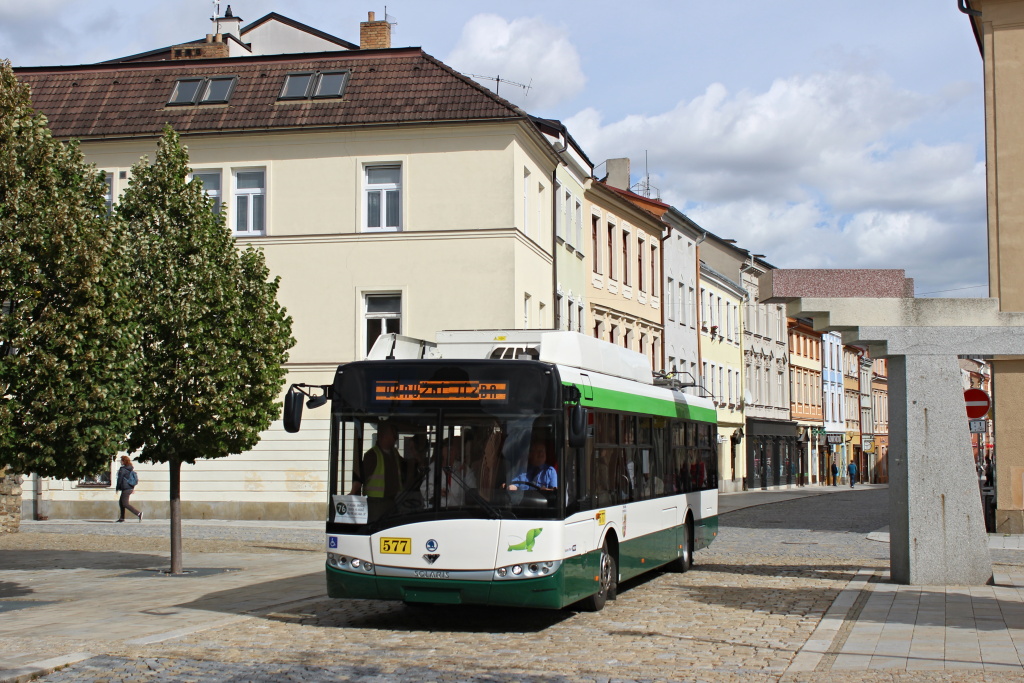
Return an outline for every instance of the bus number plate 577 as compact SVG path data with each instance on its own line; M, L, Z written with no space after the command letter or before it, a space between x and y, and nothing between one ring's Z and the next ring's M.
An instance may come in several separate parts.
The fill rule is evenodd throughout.
M411 554L411 538L390 538L382 537L380 540L380 554Z

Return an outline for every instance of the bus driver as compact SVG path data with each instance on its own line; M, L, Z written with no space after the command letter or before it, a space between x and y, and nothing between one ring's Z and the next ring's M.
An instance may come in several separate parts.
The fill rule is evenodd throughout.
M539 490L552 490L557 488L557 473L553 466L547 463L547 442L541 437L536 436L532 439L528 458L527 469L514 476L508 488L511 492L521 488Z

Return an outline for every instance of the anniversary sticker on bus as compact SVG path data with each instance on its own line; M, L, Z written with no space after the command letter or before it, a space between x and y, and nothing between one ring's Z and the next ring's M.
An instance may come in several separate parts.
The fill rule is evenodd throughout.
M379 380L375 382L374 401L444 401L448 402L473 401L499 402L504 403L508 401L508 384L504 382L454 381L430 381L408 382Z

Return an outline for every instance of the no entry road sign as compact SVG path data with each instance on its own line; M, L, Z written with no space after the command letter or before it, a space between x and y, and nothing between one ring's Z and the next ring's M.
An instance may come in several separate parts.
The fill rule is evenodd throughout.
M967 417L970 419L976 419L984 417L989 411L991 404L990 399L987 393L980 389L973 388L965 391L964 396L966 407Z

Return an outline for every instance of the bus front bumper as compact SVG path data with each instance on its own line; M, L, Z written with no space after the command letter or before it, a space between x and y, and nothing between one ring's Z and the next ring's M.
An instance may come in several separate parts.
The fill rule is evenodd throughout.
M339 570L327 564L326 569L328 596L334 598L396 600L413 603L445 604L486 605L557 609L565 606L562 570L556 571L549 576L526 579L504 580L473 580L379 576Z

